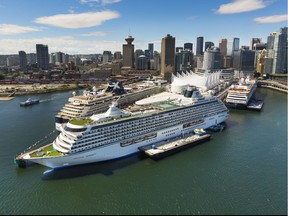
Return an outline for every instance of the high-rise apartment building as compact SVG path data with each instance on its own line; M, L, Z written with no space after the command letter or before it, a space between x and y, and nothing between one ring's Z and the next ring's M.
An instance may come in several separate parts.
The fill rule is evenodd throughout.
M55 55L55 64L59 65L63 63L63 57L64 53L60 52L56 52Z
M279 32L274 32L270 34L267 39L267 55L265 59L265 61L264 72L269 74L282 73L287 73L287 61L288 43L288 39L287 34L288 28L286 27L282 27Z
M204 53L203 64L202 69L208 70L215 69L220 69L222 64L221 63L221 56L220 49L216 47L212 47L214 48L207 48Z
M149 58L150 60L153 59L154 51L154 44L153 43L149 43L148 46L149 54Z
M165 80L166 79L169 82L171 82L172 74L175 70L174 66L175 64L175 37L173 37L169 34L167 34L163 39L162 37L161 46L161 74Z
M144 55L141 55L137 58L136 63L136 68L139 70L147 70L148 68L148 57Z
M116 51L115 53L114 51L114 60L118 60L122 59L122 55L120 51Z
M261 38L252 38L251 40L249 49L251 50L255 50L252 48L254 48L254 44L262 43L261 42Z
M112 55L111 51L103 51L103 53L102 58L103 56L102 63L104 64L110 62L112 59Z
M202 37L197 37L196 53L196 56L201 55L203 55L203 45L204 37L200 36Z
M42 69L44 70L48 70L49 68L49 59L48 46L46 45L40 44L36 44L36 48L37 62L37 67Z
M219 47L221 55L222 63L221 62L221 67L228 67L224 64L228 62L224 60L226 59L225 58L227 54L227 39L224 38L220 40L219 43Z
M205 47L204 52L209 48L209 49L213 47L214 47L214 43L210 41L206 41L205 43Z
M228 68L233 67L233 64L234 60L233 62L234 53L238 51L239 51L240 41L240 39L238 38L232 38L227 40L227 47L226 56L224 58L224 67Z
M183 51L183 47L176 47L176 53Z
M240 43L240 39L238 38L230 38L232 39L228 39L227 42L227 51L226 55L229 56L231 56L233 59L233 56L234 52L239 50Z
M20 69L24 70L25 69L27 68L27 61L26 52L24 51L20 51L18 52L19 54L19 59Z
M255 51L247 49L244 49L242 48L237 51L234 51L233 62L233 68L236 70L243 71L247 71L251 72L253 71L255 66L254 67L255 55Z
M126 40L127 44L123 44L123 67L134 68L134 45L131 43L135 40L134 39L130 34L125 40Z
M177 52L175 55L175 72L180 73L188 71L193 68L191 64L193 57L192 52L189 50L182 50L181 52Z
M257 72L263 74L264 72L265 59L267 55L267 50L265 49L257 51L256 50L255 57L255 67Z
M25 55L27 56L27 64L29 65L33 65L37 63L37 57L36 53L29 53Z
M184 43L184 50L191 50L189 51L193 52L193 43Z

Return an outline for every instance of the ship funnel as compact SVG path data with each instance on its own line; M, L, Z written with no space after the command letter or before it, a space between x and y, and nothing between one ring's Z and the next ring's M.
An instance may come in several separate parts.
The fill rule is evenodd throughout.
M193 88L192 86L188 86L184 93L184 97L190 98L192 96Z

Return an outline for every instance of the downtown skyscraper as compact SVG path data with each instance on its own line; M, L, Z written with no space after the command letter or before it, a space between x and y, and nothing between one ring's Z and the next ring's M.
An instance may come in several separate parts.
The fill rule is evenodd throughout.
M166 79L169 82L171 82L172 74L174 73L175 69L175 37L173 37L169 34L167 34L163 39L162 37L161 46L161 71L160 69L161 74L165 80Z
M288 36L287 38L288 32L288 28L286 27L282 27L279 32L275 32L271 33L267 40L267 56L265 60L265 64L264 69L265 73L272 74L283 73L287 73L287 61L288 41Z
M49 59L48 46L46 45L40 44L36 44L36 48L37 64L38 68L42 69L43 70L48 70L49 68Z

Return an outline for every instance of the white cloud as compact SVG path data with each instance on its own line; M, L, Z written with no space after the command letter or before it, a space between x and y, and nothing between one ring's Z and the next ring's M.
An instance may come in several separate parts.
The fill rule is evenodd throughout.
M286 21L288 21L288 17L287 14L282 14L284 15L278 15L268 16L255 18L254 21L258 23L276 23Z
M122 47L123 41L94 40L79 40L71 36L63 36L61 37L51 37L41 38L19 39L0 39L0 54L17 54L19 50L23 50L27 53L36 53L36 44L43 44L48 45L48 49L49 53L57 52L59 51L70 54L90 54L101 53L105 50L109 50L113 52L118 51L122 51Z
M120 40L88 40L78 39L72 36L63 36L61 37L52 37L23 39L0 39L0 55L17 54L19 50L23 50L27 53L36 53L36 44L43 44L48 45L48 49L49 53L57 52L60 51L71 55L76 54L90 54L103 53L103 51L108 50L112 52L118 51L122 52L122 46L126 43L124 39ZM161 48L161 40L148 40L150 41L142 40L137 40L134 44L137 49L147 49L147 43L154 43L154 49L160 52Z
M262 0L234 0L233 2L221 5L220 6L217 10L216 13L221 14L231 14L245 12L257 10L263 8L264 8L268 5Z
M76 14L61 14L50 16L40 17L35 19L34 22L41 24L45 24L64 28L68 28L72 29L89 27L98 26L102 24L104 22L111 19L119 18L120 14L114 11L112 11L106 10L108 11L95 12L91 12Z
M108 35L110 33L108 32L103 32L99 31L101 32L93 32L85 34L81 34L80 36L84 36L91 37L89 36L98 37L103 37Z
M41 31L41 30L36 28L25 26L21 26L10 24L0 24L0 35L10 35L26 33L30 32L34 32Z
M120 0L80 0L80 3L84 4L87 3L101 3L103 5L116 3L122 1Z

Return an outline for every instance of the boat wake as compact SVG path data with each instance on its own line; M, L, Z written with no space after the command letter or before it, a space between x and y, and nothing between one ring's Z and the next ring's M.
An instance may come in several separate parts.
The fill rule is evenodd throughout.
M52 98L48 99L44 99L39 101L40 103L54 100L56 98Z

